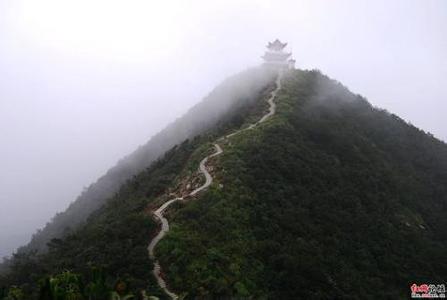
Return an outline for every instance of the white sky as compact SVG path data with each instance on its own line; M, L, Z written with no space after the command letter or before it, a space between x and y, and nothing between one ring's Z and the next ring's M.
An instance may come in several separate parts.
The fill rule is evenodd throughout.
M88 185L115 163L196 103L224 78L247 67L259 64L266 43L277 37L289 43L299 68L317 68L366 97L374 104L387 109L443 140L447 140L447 126L444 118L447 111L447 0L310 1L222 1L76 0L0 0L0 257L23 243L57 211L61 211Z

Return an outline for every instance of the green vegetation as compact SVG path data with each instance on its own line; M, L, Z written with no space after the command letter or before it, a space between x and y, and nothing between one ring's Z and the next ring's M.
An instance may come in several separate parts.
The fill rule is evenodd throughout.
M16 254L13 259L8 273L0 282L5 286L20 283L23 292L36 299L39 289L37 283L50 274L57 274L67 269L88 279L92 266L99 267L106 273L105 285L111 287L117 278L123 278L128 282L132 290L136 292L143 289L147 290L150 294L163 296L151 274L152 266L147 253L147 246L151 236L158 230L158 226L146 212L147 206L167 190L193 151L201 141L197 139L191 142L187 141L165 154L164 158L156 162L152 167L136 176L121 188L119 192L102 207L91 215L84 226L62 239L53 239L48 245L49 251L44 254L31 253L27 254Z
M39 280L39 291L36 299L43 300L82 300L86 299L91 300L121 300L150 299L143 297L146 293L141 293L138 299L129 291L127 283L123 279L118 279L112 289L106 285L106 277L103 271L97 268L92 268L88 277L84 279L81 275L66 271L54 276L48 276ZM22 300L29 299L29 295L25 295L24 291L16 286L11 286L9 289L3 288L0 295L0 299L5 300Z
M175 121L153 137L145 144L129 155L123 158L103 176L84 190L80 196L64 212L56 214L52 220L41 230L35 233L30 243L18 250L24 254L36 250L41 253L47 250L47 244L51 239L63 237L84 223L90 214L106 203L119 189L127 181L147 168L167 151L186 140L216 130L222 127L234 127L244 121L248 107L259 99L259 95L272 80L272 73L258 68L252 68L230 77L219 85L202 101L193 107L183 116ZM3 268L0 264L0 273Z
M315 71L297 71L288 72L276 100L278 104L275 116L254 129L246 131L223 143L224 153L210 160L215 180L211 187L194 200L173 205L168 212L171 230L155 249L170 287L188 299L215 299L222 298L257 299L407 299L412 283L445 283L447 276L447 217L447 145L387 112L373 107L363 98L350 92L340 84ZM154 282L146 248L149 241L159 228L146 211L165 201L184 178L192 175L199 162L210 150L211 143L219 137L258 119L266 108L264 100L273 87L271 83L257 92L256 96L217 121L214 126L197 138L188 140L170 150L147 169L127 181L116 194L90 216L84 225L49 243L47 254L31 252L19 253L8 263L10 271L0 279L1 296L25 295L26 299L36 299L49 278L59 278L57 282L75 282L79 289L73 291L86 299L88 295L112 290L117 279L122 278L129 284L130 292L136 295L143 289L150 295L167 298Z
M143 289L149 294L164 300L165 296L156 283L152 273L152 264L148 257L147 248L149 242L158 230L159 226L152 218L149 211L167 199L184 177L196 171L200 160L211 150L209 143L224 132L242 126L245 114L249 116L254 108L253 101L258 101L270 86L265 80L253 85L253 79L263 77L274 78L267 74L254 76L253 71L235 77L246 80L251 78L251 83L245 83L247 92L243 93L232 91L233 97L231 111L218 116L212 121L217 124L201 136L186 141L166 152L162 158L152 163L150 167L129 179L98 209L91 213L83 225L66 231L63 237L50 239L45 252L35 250L23 249L14 255L12 259L5 262L4 266L7 270L0 278L0 285L5 293L11 293L11 287L15 286L25 295L25 299L37 299L42 289L40 282L68 271L73 276L86 279L89 284L96 281L90 279L91 268L101 268L104 273L104 288L110 291L118 278L124 279L129 285L132 292L137 295ZM235 82L227 82L220 89L224 91L234 86ZM224 100L221 92L207 101ZM263 82L264 88L256 87ZM245 89L238 83L239 89ZM87 298L83 293L81 299ZM81 288L80 293L86 292ZM48 238L40 235L44 240Z
M447 174L447 146L395 116L372 107L365 99L349 92L346 88L315 71L307 72L297 71L288 75L278 96L278 111L275 117L258 128L235 137L215 164L219 168L218 181L223 184L222 190L215 186L203 195L199 201L190 204L173 214L172 230L157 249L163 266L166 266L169 280L175 290L186 292L191 299L204 296L215 298L223 296L281 299L348 299L407 298L411 282L443 283L447 275L447 263L445 259L447 228L446 216Z

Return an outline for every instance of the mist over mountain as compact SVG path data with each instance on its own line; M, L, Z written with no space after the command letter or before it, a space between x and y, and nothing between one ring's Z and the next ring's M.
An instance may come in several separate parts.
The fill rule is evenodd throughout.
M58 212L64 211L70 203L120 159L134 150L199 101L218 83L231 74L259 64L265 42L278 38L285 40L294 51L298 66L303 69L320 69L369 99L376 105L393 112L403 119L445 141L447 137L444 114L447 109L447 65L445 60L447 31L446 2L442 0L414 1L401 0L368 2L351 0L290 0L276 1L230 0L221 2L197 0L188 3L178 0L163 2L159 1L133 0L129 2L98 0L86 1L16 0L0 2L0 135L2 139L0 150L0 242L0 256L9 255L19 246L28 242L35 231L42 227Z
M171 298L153 275L154 261L149 259L147 246L160 230L160 224L152 215L156 209L178 197L183 200L173 204L164 212L171 228L155 249L155 254L163 271L162 275L169 289L185 299L209 298L302 299L350 299L405 298L410 292L410 284L424 282L441 284L447 276L445 257L447 230L447 145L395 115L372 105L364 97L352 93L345 86L315 70L289 70L282 75L279 86L275 73L265 68L255 68L230 78L220 85L201 103L142 147L121 161L74 202L65 213L58 215L31 243L3 265L2 286L18 285L27 296L36 297L45 290L45 277L62 282L68 275L88 285L93 284L99 271L104 289L111 289L117 277L124 279L134 294L144 289L147 294L166 299ZM204 183L202 172L198 167L205 157L212 181L208 188L191 197L190 191ZM255 123L269 113L270 97L274 97L275 111L264 123ZM224 150L219 155L211 156L215 142ZM47 251L32 251L36 246L39 250L48 241Z
M59 213L41 230L34 234L30 243L18 251L28 251L33 250L44 251L48 242L53 238L58 238L69 232L83 222L91 213L102 205L120 189L121 185L132 177L150 166L154 161L158 159L168 150L179 143L203 133L220 124L229 116L240 110L242 106L254 101L254 99L273 74L259 68L253 68L231 77L218 86L201 102L193 107L182 117L172 123L166 128L152 138L145 144L121 160L104 175L91 185L70 205L66 211Z

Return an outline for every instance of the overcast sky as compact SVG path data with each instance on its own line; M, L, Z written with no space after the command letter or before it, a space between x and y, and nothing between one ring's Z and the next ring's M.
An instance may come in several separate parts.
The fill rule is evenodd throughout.
M43 226L56 212L64 209L78 194L116 162L195 104L225 77L260 63L265 44L277 37L288 43L299 68L316 68L347 85L353 92L361 94L376 106L383 107L442 139L447 140L446 114L447 110L447 0L310 1L223 1L75 0L0 0L0 256L10 253L13 248L26 242L37 228Z

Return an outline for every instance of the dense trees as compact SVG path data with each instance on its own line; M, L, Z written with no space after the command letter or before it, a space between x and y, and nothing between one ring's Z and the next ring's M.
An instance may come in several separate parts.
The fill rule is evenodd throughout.
M125 279L134 293L144 289L147 293L161 298L165 296L156 284L151 272L152 266L147 253L147 245L158 229L158 226L147 211L168 198L185 175L189 176L197 170L198 163L208 148L208 142L228 129L241 126L248 112L253 109L252 102L258 99L260 94L264 93L269 75L256 73L252 70L237 76L238 82L233 79L223 84L202 106L208 106L213 102L218 101L220 106L230 110L215 117L212 121L217 124L200 137L185 141L165 153L163 157L157 160L147 169L132 177L119 188L115 187L116 193L103 201L103 205L90 214L83 225L67 232L61 238L53 238L46 244L47 252L26 249L18 252L3 267L9 270L0 279L0 287L18 286L28 299L37 299L39 292L39 281L67 270L86 279L92 266L104 269L106 287L110 288L118 277ZM229 91L232 87L237 89L224 96L223 91ZM50 226L62 224L57 221ZM241 84L240 80L248 81ZM199 113L205 113L200 108ZM265 87L260 89L260 84ZM231 95L232 99L226 99Z
M372 106L362 97L352 94L340 84L315 71L308 72L296 71L288 76L278 97L278 112L274 118L259 128L232 139L217 162L219 179L224 189L213 188L197 202L178 211L174 217L172 233L161 242L159 250L163 265L169 266L168 277L176 289L187 292L189 297L229 295L243 297L282 299L313 298L405 298L412 282L442 283L447 276L447 262L443 257L447 247L445 236L447 229L445 219L447 205L447 146L395 116Z
M248 105L257 100L259 94L272 79L272 73L258 68L252 68L228 78L218 86L202 101L193 107L183 116L172 123L153 137L145 144L132 153L121 160L103 176L84 190L82 194L64 212L56 214L52 220L41 230L36 233L29 244L23 247L19 251L24 252L37 249L40 253L46 251L46 244L53 238L60 238L84 222L89 215L104 204L108 199L114 195L125 182L144 170L171 148L187 139L191 139L198 135L215 130L221 126L232 126L242 122L245 117L243 113Z
M278 94L276 116L255 129L244 132L223 143L224 153L210 160L215 183L195 200L175 205L166 212L172 229L156 248L169 285L185 298L296 299L353 299L406 298L412 283L442 283L447 277L447 263L445 259L447 228L447 145L389 113L375 108L360 96L350 93L345 87L316 71L296 71L288 73ZM250 101L218 122L216 126L199 137L176 146L149 168L126 182L114 196L88 218L86 224L63 238L51 240L48 254L30 253L17 253L9 264L11 271L0 283L26 295L38 295L38 279L70 270L87 282L97 282L91 288L106 286L110 289L117 278L126 279L134 293L144 288L151 295L165 297L150 274L152 267L146 252L147 243L157 230L157 225L144 211L149 207L157 207L184 179L192 174L212 141L227 132L243 126L262 115L270 86L258 92L256 105L249 105ZM92 266L104 269L104 280L90 275Z

